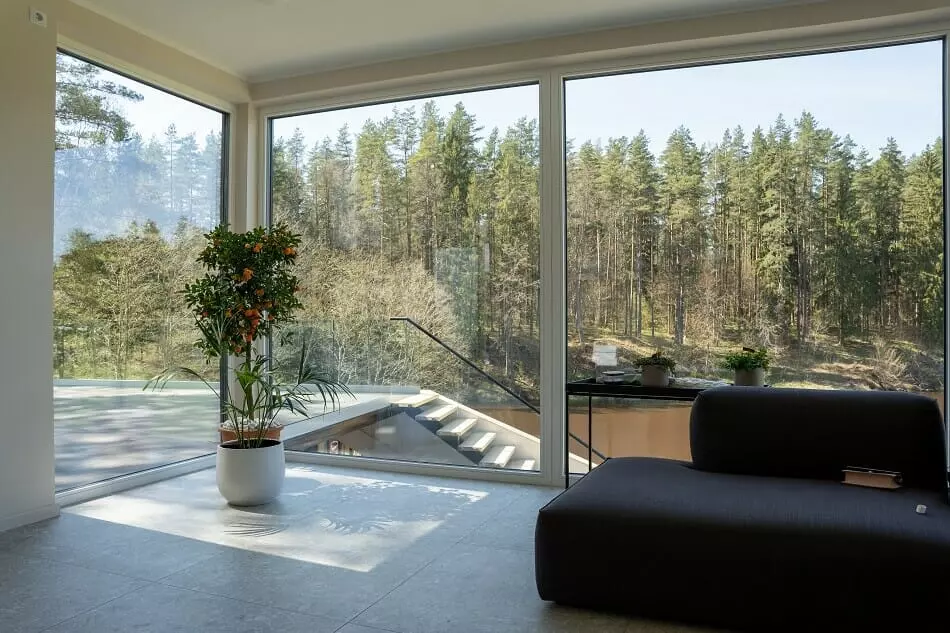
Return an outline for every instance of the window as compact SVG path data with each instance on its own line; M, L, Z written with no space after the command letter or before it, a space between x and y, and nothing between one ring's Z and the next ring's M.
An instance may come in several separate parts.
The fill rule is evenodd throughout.
M832 53L568 80L566 86L568 217L568 376L577 379L595 375L594 347L615 350L618 368L633 373L636 358L661 350L676 361L675 380L731 381L731 373L721 367L724 355L741 347L768 348L773 358L767 381L775 387L902 389L929 393L943 404L944 364L943 44L942 40ZM609 455L642 454L689 459L687 406L599 403L594 445ZM587 439L586 409L571 420L571 431Z
M218 402L200 383L180 382L160 393L142 392L143 384L167 366L183 365L204 369L208 379L218 380L218 367L207 365L191 346L197 333L177 291L199 271L195 261L202 235L222 219L223 134L227 119L224 114L151 87L62 52L57 58L54 247L54 367L56 486L59 491L214 451Z
M300 429L289 428L288 448L435 463L534 470L539 462L539 177L538 88L534 84L276 118L271 120L270 199L272 222L285 222L304 236L298 267L305 305L293 345L275 347L277 359L290 359L307 340L309 359L326 376L349 385L356 397L344 399L341 410L324 414L322 409Z

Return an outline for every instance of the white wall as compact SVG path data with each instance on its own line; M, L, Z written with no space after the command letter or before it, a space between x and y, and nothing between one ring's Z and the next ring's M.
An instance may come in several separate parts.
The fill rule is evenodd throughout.
M158 84L165 88L191 96L209 104L227 109L229 105L248 101L249 93L246 82L242 79L186 54L174 47L151 38L69 1L63 0L57 16L57 29L60 45L85 55L116 69Z
M248 97L247 85L242 80L64 0L0 0L0 531L58 514L55 502L52 378L52 256L55 71L56 45L61 44L140 77L231 111ZM29 23L29 9L34 6L48 15L48 24L44 29Z
M55 4L42 0L3 0L0 4L0 530L55 515L52 383L52 217L56 30L53 24L44 29L28 23L29 6L55 9Z

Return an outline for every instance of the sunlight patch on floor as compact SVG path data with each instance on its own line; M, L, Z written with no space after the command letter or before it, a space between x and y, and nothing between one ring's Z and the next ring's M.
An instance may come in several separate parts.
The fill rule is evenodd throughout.
M67 508L64 512L236 548L361 572L369 572L391 557L412 546L443 542L452 536L452 529L446 523L489 495L487 491L324 472L303 466L288 467L283 495L277 503L256 508L234 508L227 505L217 492L212 469Z

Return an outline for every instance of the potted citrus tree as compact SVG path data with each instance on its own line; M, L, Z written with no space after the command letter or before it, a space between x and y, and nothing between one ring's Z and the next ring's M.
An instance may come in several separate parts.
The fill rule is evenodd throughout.
M203 353L208 364L230 359L224 395L197 370L185 367L168 368L149 382L145 388L160 389L176 376L201 379L220 399L223 414L222 431L229 439L220 443L217 450L217 484L222 495L231 505L257 505L270 502L278 496L283 484L285 468L284 448L279 438L278 414L283 410L306 415L308 405L317 399L336 407L342 394L353 395L341 384L320 378L306 362L306 348L302 347L292 380L285 381L272 369L271 360L262 350L265 341L295 319L295 311L300 308L298 280L292 273L300 237L282 223L269 229L259 228L243 233L232 233L224 224L204 236L208 242L197 258L207 271L202 277L186 285L182 291L201 336L195 344Z
M763 386L765 382L765 373L770 363L770 355L765 348L757 350L752 348L744 347L741 351L730 354L725 357L723 367L734 371L734 386Z
M674 360L663 355L661 351L658 351L649 356L641 357L636 359L634 364L641 368L641 384L644 386L665 387L669 386L672 372L676 364Z

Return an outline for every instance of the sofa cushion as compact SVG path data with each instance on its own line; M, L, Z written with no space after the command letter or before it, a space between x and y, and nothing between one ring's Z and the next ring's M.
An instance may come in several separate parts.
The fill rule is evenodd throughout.
M950 575L950 510L944 493L918 489L880 490L846 485L839 482L736 475L700 471L685 462L655 458L613 458L602 464L540 511L541 524L552 518L567 518L572 530L579 527L602 534L603 529L625 535L632 547L669 548L681 552L689 550L702 559L719 556L725 560L747 559L801 561L826 565L845 562L905 565L912 569L943 568ZM649 531L649 541L629 540L637 533ZM928 505L927 515L916 514L917 504Z
M945 433L939 408L934 400L923 395L897 392L843 391L737 387L723 387L705 391L696 399L691 412L690 433L693 464L701 470L727 473L822 479L840 481L845 467L871 468L901 472L906 486L942 490L947 488Z
M669 618L745 630L798 630L806 622L882 623L889 613L913 618L916 611L943 610L946 592L950 591L950 509L941 492L907 488L891 491L852 487L830 481L758 477L700 471L683 462L650 458L611 458L539 511L536 533L536 577L541 598L573 605L621 610L650 617ZM927 504L927 515L916 514L917 504Z

